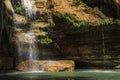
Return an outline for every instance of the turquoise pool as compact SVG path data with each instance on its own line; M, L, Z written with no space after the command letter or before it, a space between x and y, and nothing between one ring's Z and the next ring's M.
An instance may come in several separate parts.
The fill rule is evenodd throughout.
M34 72L36 71L30 72L18 72L10 73L0 74L0 80L120 80L120 71L118 70L78 70L80 71L66 72Z

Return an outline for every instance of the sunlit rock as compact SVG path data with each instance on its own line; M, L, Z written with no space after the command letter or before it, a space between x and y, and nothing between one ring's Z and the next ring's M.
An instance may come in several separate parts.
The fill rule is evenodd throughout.
M36 3L35 4L37 8L45 8L46 6L47 0L36 0Z
M27 22L26 17L18 14L15 14L14 17L14 23L18 25L19 24L26 24Z
M47 71L52 72L67 71L73 71L74 69L74 65L75 67L74 61L70 60L60 60L56 61L42 60L32 60L28 61L24 61L19 64L18 65L16 68L17 70L22 71L32 71L30 70L37 71ZM33 65L31 68L30 65Z
M34 29L45 28L49 26L49 24L44 22L36 22L32 23L32 25Z
M49 62L48 60L48 63L45 65L44 70L47 71L53 72L66 71L70 71L74 70L74 62L72 61L67 60L69 61L65 60L67 61L62 60L64 61L53 61Z
M10 1L11 0L4 0L4 4L6 9L7 9L7 14L6 15L12 20L13 19L14 11L13 7Z
M27 33L19 33L16 35L19 41L19 42L28 43L32 43L36 40L35 39L34 33L29 32Z

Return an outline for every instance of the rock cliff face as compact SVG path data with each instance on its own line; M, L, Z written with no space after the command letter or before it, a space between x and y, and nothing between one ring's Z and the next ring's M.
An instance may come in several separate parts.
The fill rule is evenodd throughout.
M14 64L15 58L16 48L15 48L16 46L13 35L14 34L13 31L14 33L13 24L13 17L14 11L12 6L10 2L8 1L10 0L1 0L0 4L1 6L0 13L1 11L0 20L0 26L1 24L0 29L0 70L5 70L14 69L15 63Z
M36 12L36 16L32 18L30 23L26 18L22 9L21 10L21 6L17 6L20 10L20 11L16 8L15 3L11 5L9 1L10 0L4 0L4 7L3 16L4 20L2 20L5 23L3 24L5 27L2 26L3 30L2 31L2 35L0 47L0 56L2 57L4 56L12 58L10 63L14 65L8 69L15 68L15 60L17 60L17 51L16 38L15 36L19 35L19 37L24 37L24 32L26 32L30 26L33 26L33 30L31 30L35 33L36 39L36 43L38 47L39 55L39 59L51 59L55 60L64 59L70 59L74 60L76 64L76 68L82 68L95 67L99 68L100 67L113 68L118 65L120 64L119 59L120 59L119 50L120 45L119 30L120 25L116 23L117 24L113 24L113 22L107 21L105 21L111 19L111 18L120 20L120 1L118 0L109 0L109 3L104 0L92 0L94 1L86 0L79 0L79 4L74 1L78 1L76 0L36 0L35 4L37 8ZM2 63L5 62L3 61L5 60L0 58L0 66L4 67ZM96 24L94 23L98 23L99 26L95 26L90 24ZM78 27L74 27L81 24L86 24ZM13 20L14 22L17 25L13 25ZM100 22L103 25L99 25ZM102 2L101 4L99 3ZM14 17L13 15L14 12ZM2 15L1 18L2 19Z
M61 54L57 54L55 55L64 58L71 59L76 61L76 67L86 68L95 67L102 68L104 67L109 68L113 68L117 65L120 64L119 59L120 55L119 54L119 35L119 25L112 25L96 27L92 27L88 26L80 27L79 29L73 28L68 24L62 24L67 26L62 26L60 23L59 25L59 21L54 23L57 23L56 26L54 34L53 39L54 41L57 45L57 47L55 46L56 49L61 52ZM68 28L69 26L69 30Z

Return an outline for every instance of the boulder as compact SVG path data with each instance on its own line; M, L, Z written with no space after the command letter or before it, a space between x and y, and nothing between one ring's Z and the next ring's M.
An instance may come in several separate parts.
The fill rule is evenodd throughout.
M75 67L74 61L70 60L60 60L56 61L42 60L26 60L28 61L24 61L18 64L16 68L17 70L22 71L42 71L55 72L66 71L70 71L74 70L74 65Z
M120 69L120 65L118 65L114 67L116 68L114 69Z
M46 64L45 65L44 69L45 71L54 72L66 71L70 71L74 70L74 62L72 61L67 60L69 61L65 60L67 61L62 60L64 61L60 60L62 61L53 61L49 62Z

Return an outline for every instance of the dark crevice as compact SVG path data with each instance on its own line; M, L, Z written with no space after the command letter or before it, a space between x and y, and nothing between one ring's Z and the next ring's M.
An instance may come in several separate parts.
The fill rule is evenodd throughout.
M119 13L120 15L120 6L116 3L114 2L116 1L110 0L82 0L84 3L91 7L98 7L106 16L111 17L117 19L119 19L120 17Z

